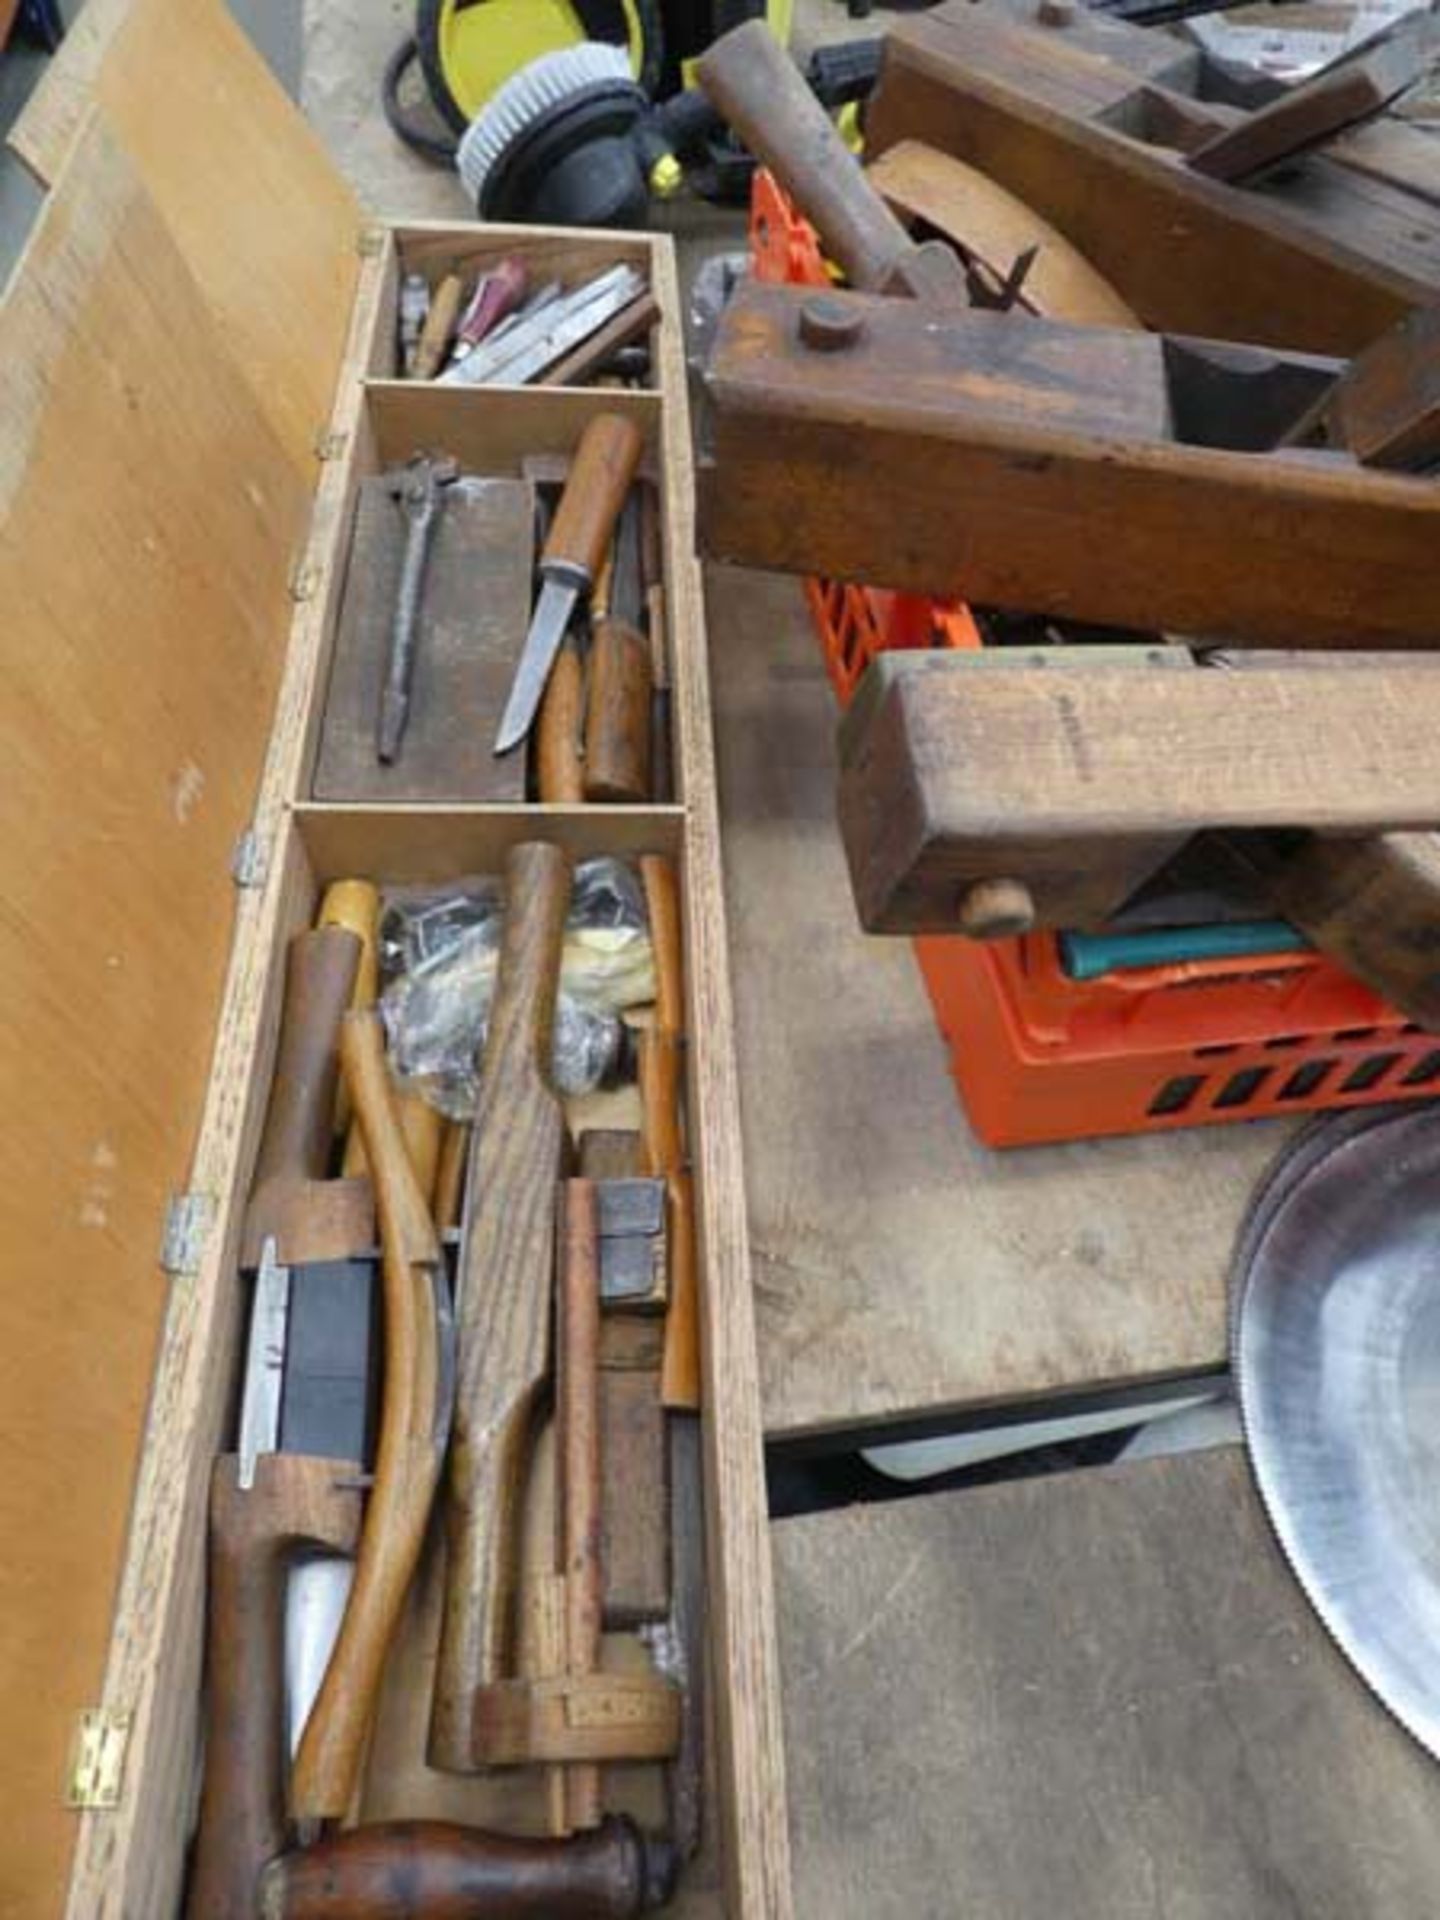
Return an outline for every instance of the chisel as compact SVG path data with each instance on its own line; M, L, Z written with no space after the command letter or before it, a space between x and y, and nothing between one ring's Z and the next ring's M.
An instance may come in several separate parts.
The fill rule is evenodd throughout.
M636 422L625 416L607 412L592 419L582 435L540 562L541 591L494 747L496 755L510 751L525 739L534 721L550 671L579 597L591 591L640 461L644 438Z

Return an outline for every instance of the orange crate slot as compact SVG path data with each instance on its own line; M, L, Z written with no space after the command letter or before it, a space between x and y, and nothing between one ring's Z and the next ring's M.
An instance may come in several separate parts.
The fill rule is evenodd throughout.
M1440 1037L1418 1029L1362 984L1313 952L1289 953L1127 970L1082 984L1065 975L1054 936L1041 934L985 945L946 935L918 938L914 948L968 1118L986 1144L1001 1147L1175 1128L1440 1095ZM980 646L981 636L966 606L811 578L804 587L832 687L842 708L877 653L898 648ZM750 224L751 261L758 278L793 284L827 284L831 277L814 235L767 172L755 177Z

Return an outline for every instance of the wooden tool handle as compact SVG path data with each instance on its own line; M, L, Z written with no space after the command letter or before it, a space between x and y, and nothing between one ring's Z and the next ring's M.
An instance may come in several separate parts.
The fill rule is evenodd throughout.
M913 249L909 235L870 186L856 160L797 69L763 21L748 21L714 42L696 64L700 86L754 156L768 167L818 232L827 252L842 266L852 284L864 290L883 291L896 261Z
M439 370L453 337L460 314L464 290L463 283L458 275L446 275L434 290L417 346L413 375L417 379L432 379Z
M328 886L315 922L317 928L340 927L359 937L362 948L350 1005L355 1008L374 1005L379 991L378 929L381 903L379 889L364 879L347 879ZM346 1142L342 1176L349 1178L363 1178L367 1170L357 1130L351 1130ZM337 1087L334 1126L336 1133L345 1133L351 1122L349 1095L342 1076Z
M562 1187L563 1251L560 1271L557 1394L561 1494L558 1529L559 1565L564 1578L566 1603L565 1666L570 1674L589 1674L599 1667L603 1589L601 1554L601 1463L599 1417L600 1267L598 1194L593 1181L572 1178ZM601 1816L601 1780L597 1766L579 1765L567 1769L565 1783L567 1824L578 1831L597 1826Z
M674 1862L668 1848L647 1841L628 1819L608 1819L597 1832L562 1841L512 1838L434 1822L380 1824L327 1838L311 1848L276 1859L264 1876L258 1910L263 1920L459 1920L626 1920L665 1903L673 1890Z
M702 1400L699 1330L699 1280L693 1183L689 1172L682 1171L666 1177L667 1227L670 1250L670 1297L666 1313L661 1378L661 1397L665 1407L687 1411L698 1411Z
M687 1167L682 1119L685 1007L679 895L674 863L661 855L646 855L639 861L653 948L657 988L654 1025L640 1039L638 1073L642 1109L641 1156L645 1173L666 1179L670 1297L667 1309L661 1383L662 1400L670 1408L693 1409L700 1405L698 1266L693 1186Z
M341 1819L353 1800L387 1652L417 1563L442 1465L444 1442L438 1399L442 1387L434 1287L440 1254L426 1195L421 1191L391 1090L379 1015L368 1009L347 1014L342 1030L341 1053L374 1181L381 1233L385 1355L381 1426L374 1483L367 1507L356 1574L334 1651L301 1741L291 1782L290 1806L296 1820Z
M642 855L639 865L652 943L657 987L654 1024L666 1032L683 1033L685 1025L684 980L682 950L682 926L677 877L673 861L662 855Z
M434 1216L437 1226L442 1232L459 1227L462 1215L466 1171L469 1157L470 1128L462 1122L450 1121L446 1125L435 1185Z
M396 1091L394 1095L396 1109L409 1158L422 1193L430 1200L436 1192L446 1124L445 1118L419 1091ZM359 1124L352 1124L346 1140L341 1174L347 1179L368 1177L369 1164ZM342 1074L341 1091L345 1096L348 1112L348 1095Z
M576 641L568 633L552 667L539 710L536 739L538 796L543 804L580 805L585 797L580 748L584 702L584 669Z
M381 903L379 889L367 880L353 878L333 883L326 889L315 924L317 929L339 928L354 934L362 943L352 995L352 1005L358 1007L373 1005L378 995L379 979L378 929Z
M458 1390L447 1499L447 1578L428 1750L432 1765L466 1772L473 1766L473 1700L476 1690L508 1672L513 1640L519 1507L535 1412L547 1384L554 1270L554 1191L564 1138L563 1112L550 1080L555 1002L570 881L569 857L557 846L531 842L512 849L506 864L506 916L471 1144L467 1229L458 1288Z
M257 1237L265 1231L276 1188L325 1175L330 1151L338 1074L337 1043L340 1023L352 999L363 943L351 932L333 927L298 934L289 946L276 1064L247 1217L244 1259L250 1264L258 1256Z
M477 1120L503 1112L515 1077L551 1089L554 1014L564 933L571 889L571 862L565 850L549 842L528 842L511 849L505 867L505 914L501 945L482 1066L482 1097L477 1106Z
M641 1106L640 1163L643 1177L664 1179L685 1165L684 1137L681 1121L681 1087L683 1082L684 1038L672 1030L657 1023L640 1031L637 1037L637 1079Z
M591 650L585 732L584 797L589 802L643 803L651 797L651 668L648 642L632 626L612 617L595 626Z
M229 1455L217 1460L211 1481L206 1670L206 1759L198 1833L187 1908L190 1920L249 1920L255 1911L257 1876L285 1841L283 1635L286 1572L291 1555L303 1545L352 1552L359 1530L359 1494L338 1484L359 1475L358 1465L297 1455L267 1454L257 1460L254 1485L247 1493L238 1488L239 1460Z
M542 554L541 570L579 571L587 585L595 580L640 461L644 441L640 427L627 416L609 413L593 417L583 432Z
M393 1097L395 1109L408 1158L420 1193L428 1206L432 1206L438 1183L439 1167L446 1125L445 1117L418 1091L396 1092Z
M684 1037L657 1024L639 1034L638 1077L642 1110L641 1159L643 1173L666 1181L667 1243L669 1266L669 1299L666 1313L661 1382L661 1399L671 1408L694 1409L700 1405L700 1370L698 1336L698 1269L693 1184L687 1169L681 1111L684 1058Z

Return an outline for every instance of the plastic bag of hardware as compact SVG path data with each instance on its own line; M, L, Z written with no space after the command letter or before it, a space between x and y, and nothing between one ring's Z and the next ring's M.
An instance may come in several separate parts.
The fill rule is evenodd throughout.
M401 1083L419 1090L448 1117L465 1120L473 1114L503 929L503 887L487 877L440 890L410 890L390 896L381 927L381 963L388 983L381 1000L392 1064ZM558 1091L571 1097L626 1079L633 1069L633 1045L621 1014L654 998L653 963L641 889L632 870L617 860L583 862L576 870L566 928L555 1022L553 1071Z

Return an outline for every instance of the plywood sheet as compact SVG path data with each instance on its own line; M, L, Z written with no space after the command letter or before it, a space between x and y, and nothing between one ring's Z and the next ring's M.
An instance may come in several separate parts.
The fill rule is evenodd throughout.
M835 821L835 709L798 582L712 566L707 593L750 1226L766 1428L772 1437L912 1418L1125 1384L1222 1364L1225 1352L1225 1273L1231 1242L1254 1181L1286 1137L1286 1123L1264 1122L1168 1135L992 1153L967 1128L909 943L859 932Z
M931 1920L970 1913L991 1920L1240 1920L1430 1920L1440 1871L1440 1772L1373 1700L1327 1639L1273 1547L1237 1449L940 1495L783 1521L772 1529L785 1693L798 1911L837 1920Z
M87 112L98 105L168 226L276 433L299 470L314 484L317 439L329 419L357 283L359 207L321 146L221 0L89 0L74 36L64 45L10 141L43 182L54 180Z
M0 1078L6 1089L6 1179L0 1187L0 1419L7 1470L0 1478L0 1720L24 1735L6 1743L0 1776L8 1839L0 1863L0 1912L43 1919L61 1898L74 1827L60 1800L73 1716L98 1696L132 1480L168 1286L156 1266L168 1193L183 1186L206 1083L232 924L231 850L252 808L283 656L293 546L308 517L308 493L240 373L133 167L94 124L61 174L0 312L0 601L3 606L3 828L0 832Z

